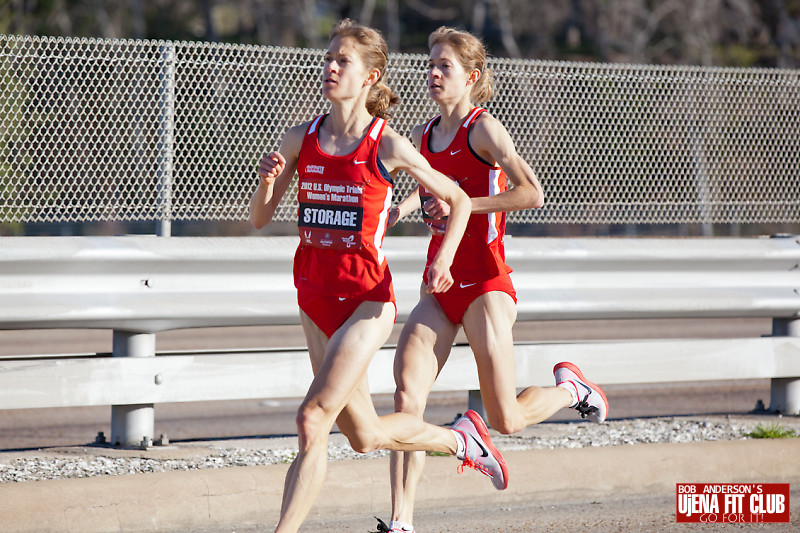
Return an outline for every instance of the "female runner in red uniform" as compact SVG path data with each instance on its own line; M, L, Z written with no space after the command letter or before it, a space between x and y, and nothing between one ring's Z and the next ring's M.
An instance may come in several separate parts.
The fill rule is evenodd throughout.
M429 35L428 92L439 107L440 115L412 130L413 141L435 169L451 177L471 199L471 216L451 267L454 283L448 291L424 291L400 334L395 361L396 411L422 416L433 383L445 363L459 327L463 328L476 360L482 399L491 427L506 435L546 419L563 407L573 407L597 423L605 419L608 407L603 390L584 379L579 369L571 363L559 363L554 370L558 387L528 387L517 396L512 331L516 315L516 295L504 257L505 212L543 206L544 197L541 185L528 164L518 154L508 132L500 122L483 109L472 104L488 101L492 94L491 72L485 68L486 54L482 42L469 33L443 27ZM392 453L392 521L385 531L413 531L412 521L415 492L423 466L424 453ZM390 225L422 205L423 217L433 232L429 247L427 272L443 243L448 206L422 183L417 191L390 212ZM508 189L507 178L515 187Z
M381 80L388 60L387 46L378 32L345 19L333 27L324 61L322 85L323 96L331 102L331 112L287 130L279 150L263 157L259 166L260 183L250 202L250 218L257 229L269 223L294 174L298 171L298 227L301 240L293 264L302 322L315 377L297 413L299 451L287 474L277 532L296 532L307 515L323 483L327 466L328 436L335 421L356 451L367 452L376 449L437 451L454 455L490 477L497 488L505 488L505 462L490 440L484 423L476 413L468 413L452 430L424 423L418 416L401 413L378 417L372 403L366 378L369 361L389 337L396 314L391 278L381 247L391 205L393 176L402 168L450 207L450 222L428 270L426 282L431 293L446 291L454 283L449 269L469 215L469 199L453 182L434 170L409 141L385 125L386 110L398 100Z

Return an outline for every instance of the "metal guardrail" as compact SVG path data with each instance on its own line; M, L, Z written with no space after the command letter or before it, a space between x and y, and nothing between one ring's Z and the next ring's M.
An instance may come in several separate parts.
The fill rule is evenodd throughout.
M296 237L252 237L230 238L127 236L121 237L5 237L0 255L0 291L4 304L0 310L0 329L99 328L141 333L196 327L235 326L300 323L291 271L293 258L298 241ZM797 319L800 308L800 246L796 237L744 239L577 239L508 237L506 251L519 295L518 312L519 320L600 319L754 316ZM401 322L417 302L427 242L425 237L387 237L384 247L393 275Z
M155 353L155 333L166 330L199 327L300 323L290 269L297 238L286 237L218 238L127 237L6 237L0 256L0 329L95 328L114 329L113 356L0 358L0 409L112 404L112 441L132 446L153 433L153 404L162 402L303 396L312 377L304 349L297 350ZM515 349L519 386L541 385L556 361L569 358L584 366L601 384L720 379L773 378L772 410L800 412L800 237L748 239L597 239L507 238L506 249L519 295L518 320L698 317L773 317L775 336L761 339L683 340L518 344ZM389 237L384 248L392 270L401 322L417 302L427 239L420 237ZM469 347L457 347L435 390L470 390L479 388ZM392 392L392 350L386 347L375 359L369 373L372 392Z

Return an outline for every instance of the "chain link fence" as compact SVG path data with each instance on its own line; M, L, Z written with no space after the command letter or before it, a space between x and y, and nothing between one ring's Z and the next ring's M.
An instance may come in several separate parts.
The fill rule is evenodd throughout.
M323 50L180 42L56 38L0 35L0 222L243 220L248 216L248 201L257 184L256 163L263 153L277 148L286 129L329 109L319 90ZM533 167L546 190L546 207L509 214L509 222L579 224L790 223L800 222L800 71L574 63L495 59L490 62L497 82L497 95L486 107L508 127L520 153ZM425 90L427 55L391 54L388 84L403 98L392 124L402 135L437 113ZM290 221L296 217L296 189L288 191L275 220ZM414 180L402 175L394 192L398 201L412 190Z

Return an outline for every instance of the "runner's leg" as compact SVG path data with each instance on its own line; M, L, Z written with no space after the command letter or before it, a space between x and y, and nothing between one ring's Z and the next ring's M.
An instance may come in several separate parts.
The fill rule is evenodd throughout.
M568 407L572 400L569 392L560 387L529 387L516 395L516 375L512 329L516 316L516 308L512 298L504 292L492 291L481 296L471 303L463 317L464 330L476 359L481 389L481 396L490 426L503 434L515 433L530 425L546 420L561 408Z
M395 379L397 386L395 397L395 409L400 412L409 413L422 419L429 394L436 378L446 362L459 327L448 320L433 296L425 292L423 287L419 302L410 315L400 335L395 358ZM423 470L425 459L425 452L393 452L391 458L392 520L412 524L416 489Z
M296 532L312 507L324 480L327 468L328 436L335 420L365 376L370 361L375 353L388 337L394 319L394 308L392 304L376 302L364 302L347 322L328 340L324 333L301 311L301 319L306 335L315 376L307 394L298 410L297 419L299 452L287 474L280 519L276 532Z
M449 429L425 423L421 418L407 413L396 413L378 417L371 398L366 372L364 370L345 407L340 412L336 421L340 429L347 437L355 450L364 453L378 449L409 451L416 450L429 450L452 454L456 453L456 438ZM364 302L338 331L347 330L355 343L363 343L365 338L359 331L366 318L361 314L368 302ZM375 353L381 347L374 346ZM332 343L339 332L331 339ZM390 332L390 328L386 333L386 338Z

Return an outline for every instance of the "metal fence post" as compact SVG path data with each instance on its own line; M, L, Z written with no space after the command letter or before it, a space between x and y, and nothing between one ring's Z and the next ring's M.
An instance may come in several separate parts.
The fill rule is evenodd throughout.
M800 376L792 378L771 378L770 411L793 415L800 414ZM777 318L773 320L772 336L783 336L800 337L800 319L793 319Z
M154 404L136 404L134 405L112 405L111 424L111 438L110 443L115 446L130 447L140 446L143 442L148 443L152 442L154 434ZM112 353L113 357L155 357L155 334L147 333L138 333L114 330L113 335Z
M158 155L157 183L158 191L158 219L156 225L156 232L158 236L171 236L173 179L174 131L175 103L175 53L173 44L165 44L160 47L162 65L160 76L159 96Z

